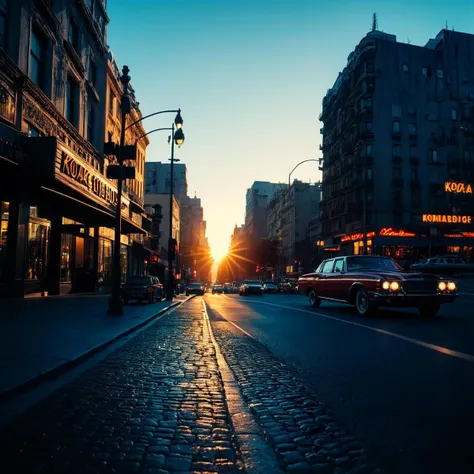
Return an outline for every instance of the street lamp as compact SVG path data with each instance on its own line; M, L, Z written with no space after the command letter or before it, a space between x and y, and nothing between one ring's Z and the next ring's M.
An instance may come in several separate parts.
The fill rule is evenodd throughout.
M130 101L128 93L128 85L130 81L129 70L128 66L124 65L122 70L122 74L120 78L123 88L121 102L121 124L120 143L116 155L118 163L117 192L117 200L115 222L114 247L112 274L112 293L110 298L108 312L110 314L123 314L122 302L120 293L121 279L121 267L120 263L121 249L121 215L123 172L123 157L122 153L124 148L125 141L126 119L126 115L130 113Z
M173 204L174 182L174 162L179 160L174 160L174 143L180 148L183 143L185 138L182 130L183 120L179 109L174 122L172 125L171 144L171 156L170 160L171 164L170 175L170 198L169 221L168 261L168 270L167 293L167 300L172 300L174 293L174 286L173 263L176 251L172 234L173 228Z
M179 160L174 160L174 141L180 147L184 141L184 135L181 129L183 122L179 109L175 110L166 110L155 112L139 119L126 126L126 115L130 113L131 109L130 100L128 93L128 86L130 81L129 70L128 66L124 65L120 79L123 86L121 102L121 125L120 144L116 151L116 155L118 163L117 190L117 201L115 221L114 248L112 274L112 293L109 301L108 314L123 314L123 309L120 291L121 281L120 248L121 226L121 211L123 179L124 166L123 168L125 141L125 134L126 130L148 118L159 114L168 113L177 113L176 117L171 129L173 138L171 153L171 177L173 180L173 162ZM171 180L170 204L170 238L168 250L172 249L171 231L172 227L172 205L173 183ZM169 254L169 269L173 268ZM174 128L176 124L177 130L175 134Z

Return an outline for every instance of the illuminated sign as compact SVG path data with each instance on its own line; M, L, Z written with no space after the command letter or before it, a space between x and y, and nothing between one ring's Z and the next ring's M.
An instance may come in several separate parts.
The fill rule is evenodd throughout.
M386 236L407 237L415 237L415 233L405 231L400 229L401 230L397 230L390 228L382 228L379 233L380 236Z
M422 222L427 223L452 223L471 224L472 217L470 216L446 215L422 214Z
M325 251L339 251L340 249L340 247L336 246L338 247L328 247L323 250Z
M453 193L468 194L473 194L472 188L471 184L460 183L456 182L445 182L445 192Z
M151 263L158 263L159 261L159 257L160 256L152 254L154 255L150 255L150 258L149 259Z
M470 238L474 237L474 232L461 232L463 233L449 234L444 234L444 237L449 238L459 238L468 237Z
M362 233L354 233L356 234L346 235L342 237L341 238L341 242L353 241L357 241L365 239L364 238L364 234ZM375 234L375 232L369 232L368 234L367 232L367 237L373 237Z
M324 246L324 242L323 240L319 240L318 242L317 240L317 246L323 247Z

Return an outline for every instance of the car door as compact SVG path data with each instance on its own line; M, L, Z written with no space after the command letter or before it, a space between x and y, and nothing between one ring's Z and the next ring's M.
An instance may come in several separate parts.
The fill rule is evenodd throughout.
M331 274L328 275L327 280L328 292L331 298L338 299L345 299L343 296L343 281L345 270L345 260L342 256L342 258L335 258L334 265Z
M332 271L334 263L334 259L331 259L324 262L321 266L320 272L317 275L314 284L314 289L317 295L318 296L324 298L330 298L330 276L332 275Z

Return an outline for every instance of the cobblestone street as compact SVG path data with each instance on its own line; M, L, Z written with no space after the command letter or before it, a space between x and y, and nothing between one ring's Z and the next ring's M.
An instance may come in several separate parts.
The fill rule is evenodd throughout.
M120 473L211 472L237 473L243 469L234 442L214 348L202 316L201 300L195 298L163 318L81 376L32 408L2 430L0 437L2 449L2 473Z

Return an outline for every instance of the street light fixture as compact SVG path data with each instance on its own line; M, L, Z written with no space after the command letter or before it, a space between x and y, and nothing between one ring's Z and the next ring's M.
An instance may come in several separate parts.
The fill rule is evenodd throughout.
M121 102L121 124L120 143L116 153L118 164L117 189L117 201L115 221L114 248L112 274L112 293L109 301L108 314L114 315L115 314L119 315L123 314L123 309L120 291L121 283L120 247L121 243L121 211L123 179L124 167L123 166L124 156L123 152L125 144L125 134L126 130L148 118L159 114L168 113L177 113L175 120L171 127L173 139L171 149L171 178L170 201L170 236L168 250L168 266L170 274L168 285L168 289L173 288L173 281L171 252L173 248L172 243L172 211L173 189L173 165L174 161L180 161L174 159L174 144L176 138L176 144L180 147L184 141L184 135L182 131L183 120L180 113L180 109L174 110L166 110L155 112L139 119L126 126L126 115L131 113L131 106L128 91L130 79L128 66L124 65L120 79L123 86ZM168 299L173 299L173 291L170 296L168 293ZM175 134L175 124L177 129L179 133ZM157 128L155 131L162 130ZM142 138L145 134L138 138Z

